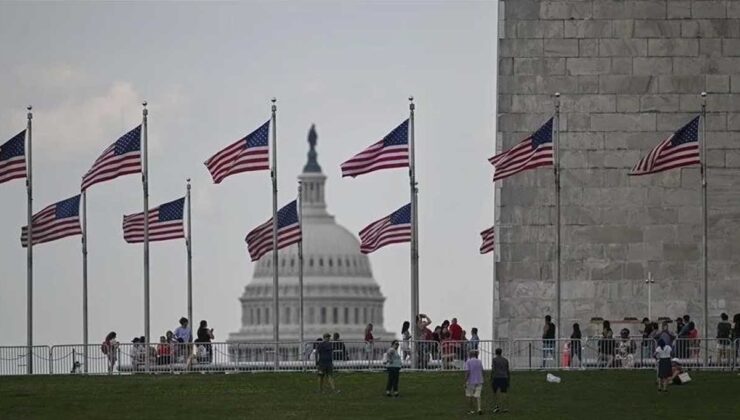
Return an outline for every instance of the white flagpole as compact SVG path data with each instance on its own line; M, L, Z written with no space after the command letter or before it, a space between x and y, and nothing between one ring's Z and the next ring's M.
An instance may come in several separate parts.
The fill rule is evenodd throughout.
M272 134L272 168L271 172L272 180L272 187L273 227L272 231L273 235L273 249L272 253L273 263L273 337L275 344L274 358L275 356L274 364L276 371L279 367L279 308L278 285L278 259L277 236L278 225L277 214L277 195L278 191L277 180L277 158L276 115L276 98L272 98L271 116Z
M708 246L707 242L708 232L708 220L707 193L707 174L708 162L706 150L706 92L701 92L702 104L702 119L701 158L701 176L702 198L701 198L703 230L702 243L702 268L704 300L704 331L705 337L709 337L708 286ZM704 364L704 368L708 367L708 340L705 339Z
M299 307L299 340L301 344L300 351L303 355L304 327L304 288L303 283L304 279L303 264L303 241L302 206L303 202L302 191L302 182L299 180L298 193L298 211L299 227L301 231L301 240L298 244L298 267Z
M192 329L192 325L195 325L195 321L193 317L192 283L192 237L191 216L192 212L191 207L191 188L190 177L187 180L186 192L187 212L187 235L186 240L187 262L187 304L188 318Z
M27 138L26 153L26 168L27 174L26 178L27 194L27 288L27 343L26 366L27 374L33 374L33 246L32 219L33 215L32 208L33 201L32 184L32 106L27 106L27 125L26 134Z
M410 111L408 131L409 151L409 167L411 206L411 256L411 316L412 330L415 338L419 337L418 327L416 322L416 318L420 312L419 305L419 277L418 228L418 216L417 195L418 191L415 174L414 122L415 110L415 105L413 96L409 96L409 111ZM416 369L418 361L416 360L417 351L412 351L412 365Z
M147 346L146 359L146 363L147 371L149 368L149 357L148 346L150 342L150 299L149 264L149 246L148 183L148 153L147 149L148 133L148 115L147 102L143 102L142 117L143 115L141 144L142 152L142 175L144 218L144 307L145 329L146 348Z
M556 338L562 337L561 306L561 219L560 196L561 189L559 161L560 161L560 152L559 148L560 142L560 93L556 91L555 96L556 119L555 117L556 128L554 170L556 189L556 270L555 274L556 278L556 293L557 301L556 305L557 327L557 333Z
M83 357L84 361L83 366L83 372L88 374L88 346L89 342L88 329L88 261L87 238L87 209L86 190L82 190L82 230L82 258L83 262L82 266L83 276L83 294L82 298L83 302Z

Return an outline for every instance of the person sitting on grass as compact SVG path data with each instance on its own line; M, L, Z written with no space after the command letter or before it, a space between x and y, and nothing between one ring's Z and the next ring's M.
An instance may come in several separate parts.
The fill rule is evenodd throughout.
M685 383L682 380L681 376L684 372L683 368L678 358L673 358L671 361L671 375L670 382L674 385L681 385Z
M388 378L386 389L386 396L391 397L391 396L398 397L399 395L398 388L400 372L402 365L401 355L398 353L399 344L398 340L393 340L389 349L386 353L384 360L387 368Z
M335 388L335 384L333 378L333 347L331 341L331 335L327 333L323 335L323 340L317 345L316 352L316 358L319 388L318 392L322 394L324 387L324 382L328 381L330 387L333 392L340 392Z
M498 347L495 351L495 356L492 361L492 383L494 399L494 407L493 412L496 413L500 412L505 414L508 410L504 404L506 395L510 386L510 375L509 362L506 358L502 356L502 349ZM500 392L500 396L496 397L498 392Z
M481 362L478 358L478 350L471 350L469 353L469 359L464 363L465 377L465 395L469 398L470 410L467 414L475 414L476 412L475 408L477 404L477 412L480 416L482 414L481 403L481 394L483 382L483 367Z

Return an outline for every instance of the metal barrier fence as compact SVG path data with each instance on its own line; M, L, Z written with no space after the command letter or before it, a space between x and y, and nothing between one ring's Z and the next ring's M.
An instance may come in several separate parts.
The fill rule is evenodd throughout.
M33 374L135 374L144 373L167 374L190 372L220 372L305 371L315 369L317 342L245 343L162 343L156 344L121 343L109 350L98 344L85 346L79 345L33 346ZM580 340L562 339L530 339L466 341L417 341L402 344L399 349L404 369L449 371L462 370L471 350L477 350L486 370L490 368L495 349L500 348L514 370L601 369L654 369L656 365L654 356L655 340L638 337L604 339L600 337L591 337ZM677 339L672 343L673 354L684 366L694 369L734 369L740 365L740 340L696 339ZM385 356L392 342L332 341L334 370L385 370ZM26 374L27 347L23 346L0 347L0 376ZM411 366L412 354L416 355L418 366Z
M27 354L28 347L24 346L7 346L5 347L0 347L0 376L19 375L23 375L27 374ZM49 361L50 350L48 346L34 346L31 348L32 356L32 362L33 374L48 374L52 373Z

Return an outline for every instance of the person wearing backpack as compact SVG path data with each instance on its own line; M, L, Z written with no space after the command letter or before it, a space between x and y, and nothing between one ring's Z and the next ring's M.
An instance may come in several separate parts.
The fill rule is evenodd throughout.
M108 361L108 374L112 374L117 358L118 343L116 339L117 336L115 332L112 331L106 335L104 342L101 345L101 352L107 357Z

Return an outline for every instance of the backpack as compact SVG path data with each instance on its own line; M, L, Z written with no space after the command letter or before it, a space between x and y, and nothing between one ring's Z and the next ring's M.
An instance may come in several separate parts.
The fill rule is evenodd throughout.
M108 354L109 348L109 343L107 342L103 342L101 345L101 352L106 355Z

